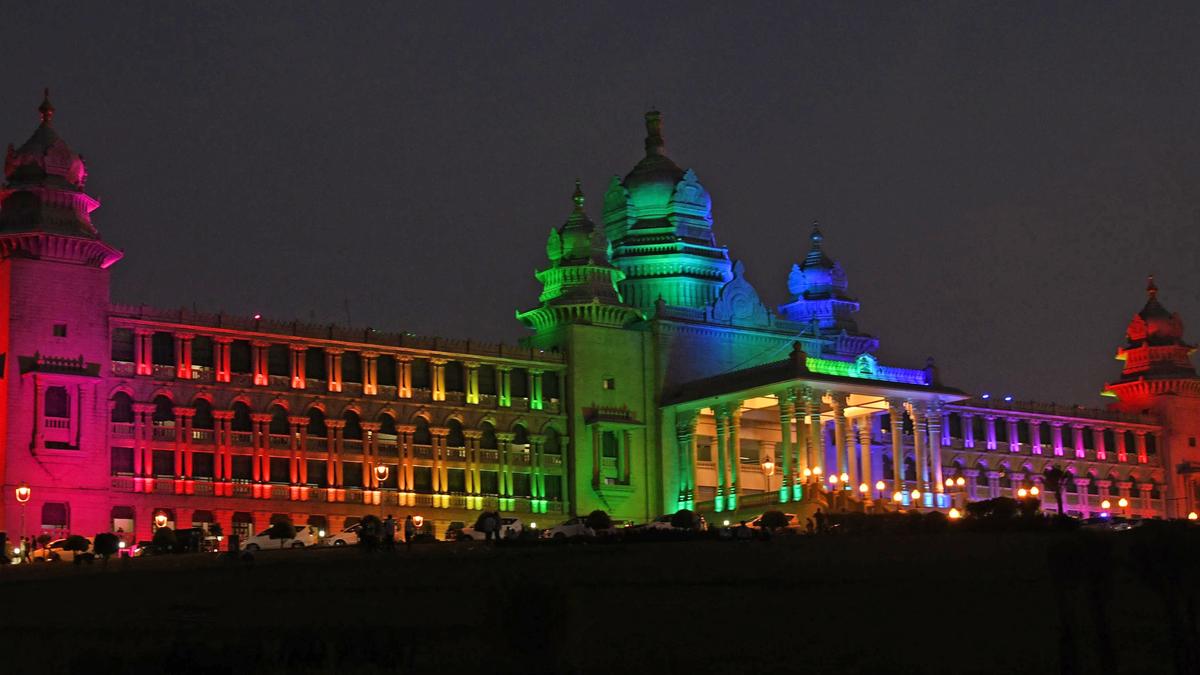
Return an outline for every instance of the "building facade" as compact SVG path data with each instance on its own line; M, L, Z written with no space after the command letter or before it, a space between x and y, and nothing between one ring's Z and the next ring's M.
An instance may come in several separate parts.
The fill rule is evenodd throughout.
M218 523L227 532L247 535L282 517L335 529L367 514L422 515L438 535L453 521L471 522L482 509L496 509L545 524L600 508L623 520L640 521L685 507L717 514L783 503L789 508L940 508L1044 485L1047 471L1062 471L1061 510L1086 516L1108 509L1145 517L1179 517L1196 508L1200 387L1179 317L1162 308L1153 284L1118 353L1125 370L1105 391L1115 399L1109 410L1066 408L971 397L941 382L932 360L917 369L884 365L873 354L879 343L854 322L858 304L816 224L788 282L791 301L770 309L715 237L711 198L694 171L681 169L668 157L659 113L646 114L645 158L605 191L601 225L590 220L578 184L567 220L549 234L538 302L515 317L532 332L517 346L115 304L109 294L109 270L123 255L101 237L90 218L99 203L86 194L86 164L54 131L54 108L46 98L35 134L19 148L9 147L0 197L0 347L1 520L8 533L125 531L147 539L159 515L178 528ZM27 502L15 499L20 485L31 488Z

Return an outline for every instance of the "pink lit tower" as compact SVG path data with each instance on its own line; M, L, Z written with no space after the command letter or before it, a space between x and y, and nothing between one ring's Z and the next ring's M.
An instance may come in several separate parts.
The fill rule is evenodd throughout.
M0 319L0 435L5 443L0 457L3 497L0 501L0 521L11 539L17 537L22 519L14 488L24 483L31 487L31 498L25 505L25 534L67 523L78 533L90 534L107 529L108 454L104 432L109 398L100 369L108 357L107 318L111 267L123 254L103 241L89 216L100 204L84 191L87 174L84 158L71 150L54 128L54 108L47 93L38 109L41 124L19 149L9 145L4 166L5 182L0 191ZM68 502L74 513L65 513Z

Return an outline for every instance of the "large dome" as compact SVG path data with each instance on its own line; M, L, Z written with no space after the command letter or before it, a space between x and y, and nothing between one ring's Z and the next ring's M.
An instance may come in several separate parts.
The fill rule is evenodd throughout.
M661 114L653 110L646 113L645 118L647 134L645 141L646 156L625 177L623 184L629 193L628 202L639 215L652 215L656 212L667 213L677 184L683 179L685 172L664 154Z

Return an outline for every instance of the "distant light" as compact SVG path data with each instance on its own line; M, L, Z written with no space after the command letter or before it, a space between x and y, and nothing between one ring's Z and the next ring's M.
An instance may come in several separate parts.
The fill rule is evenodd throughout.
M1187 516L1188 520L1195 521L1200 517L1195 511L1191 511Z
M985 400L990 398L990 394L986 393L985 393L983 394L982 394L981 398Z
M724 527L729 527L730 523L730 521L726 519L723 522Z
M1033 486L1030 490L1030 494L1035 497L1039 495L1040 491L1038 487L1037 486Z
M531 528L537 529L537 525L536 522L531 522L530 524Z
M261 314L257 313L256 313L253 318L256 320L261 320L262 316Z
M948 517L955 520L960 518L961 514L957 508L952 508L949 510Z
M120 549L122 549L126 548L127 544L125 541L121 540L118 545Z
M1102 512L1101 511L1100 517L1106 519L1110 517L1110 514L1106 511Z
M1010 402L1013 400L1013 396L1009 395L1008 395L1004 397L1004 401L1006 402Z

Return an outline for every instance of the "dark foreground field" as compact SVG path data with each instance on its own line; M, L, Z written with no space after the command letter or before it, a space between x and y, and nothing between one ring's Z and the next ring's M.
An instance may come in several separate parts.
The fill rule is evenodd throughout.
M2 672L291 673L319 672L724 673L825 672L848 673L1059 673L1060 606L1047 564L1047 547L1079 534L953 534L788 539L765 542L709 541L494 549L474 544L426 545L408 553L366 555L354 549L262 552L252 564L222 562L214 556L181 556L79 567L50 565L0 569L0 640L4 641ZM1118 562L1111 591L1113 657L1099 660L1091 609L1081 595L1066 594L1065 609L1079 646L1078 673L1172 673L1171 651L1160 598Z

